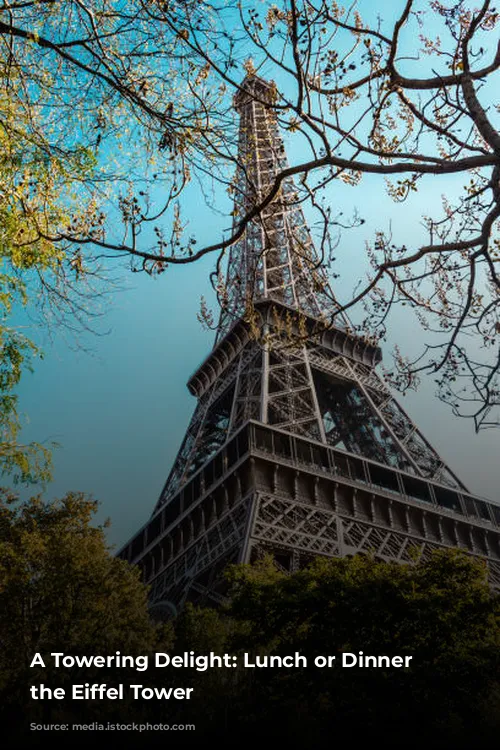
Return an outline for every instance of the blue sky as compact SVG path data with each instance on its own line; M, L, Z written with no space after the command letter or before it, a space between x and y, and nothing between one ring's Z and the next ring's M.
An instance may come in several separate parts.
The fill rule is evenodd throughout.
M101 502L100 520L111 518L110 542L122 545L150 515L172 464L195 405L184 384L212 347L214 334L203 330L196 318L201 294L212 298L207 276L213 265L210 257L194 266L172 267L157 279L116 269L126 288L110 297L99 326L106 335L83 337L91 352L76 348L71 337L55 330L52 340L42 326L34 326L28 333L44 348L45 360L37 363L33 374L26 373L19 388L21 410L31 419L22 434L25 440L56 441L61 445L54 453L54 480L45 491L48 497L62 496L67 489L88 492ZM337 252L343 277L336 283L340 298L355 284L366 241L372 239L375 230L392 228L396 241L417 242L421 234L420 215L466 181L462 177L451 177L447 183L437 179L401 207L385 196L379 180L368 176L356 189L337 182L328 194L329 203L349 215L356 206L366 224L345 234ZM448 408L436 401L432 382L425 382L417 393L401 399L403 406L448 463L473 492L496 500L500 430L474 434L472 422L454 418ZM230 221L206 210L198 187L194 182L188 190L184 214L200 241L211 242ZM410 355L422 341L422 334L409 315L395 320L384 351L387 361L393 344L398 343ZM394 3L384 2L377 8L394 8ZM230 209L227 196L220 195L225 207ZM292 150L292 160L301 156Z

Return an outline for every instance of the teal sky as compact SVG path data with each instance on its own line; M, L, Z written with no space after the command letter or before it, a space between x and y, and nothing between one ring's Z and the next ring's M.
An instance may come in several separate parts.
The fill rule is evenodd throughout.
M28 333L44 348L45 360L37 363L33 374L26 373L19 388L21 410L30 416L23 440L56 441L61 445L54 453L54 481L47 487L47 497L56 497L71 489L88 492L101 502L100 520L110 517L109 540L120 546L149 518L169 471L196 403L186 389L186 381L211 348L214 334L203 330L196 318L201 294L212 299L207 277L213 265L210 257L195 265L171 268L157 279L115 268L126 289L111 296L99 325L105 336L86 335L82 341L91 351L76 348L70 336L54 331L52 340L42 326L34 326ZM419 217L441 200L442 193L451 194L467 180L454 176L446 182L436 179L408 203L396 205L384 194L382 181L370 176L354 189L339 182L328 193L329 203L350 214L355 206L366 221L361 228L345 233L337 253L342 276L335 287L341 299L355 285L365 250L365 241L373 238L375 230L392 228L396 242L415 243L423 236ZM418 393L401 399L402 404L450 466L475 493L499 500L497 487L500 429L474 434L472 421L458 419L434 397L432 381L423 384ZM184 217L190 220L189 230L205 243L217 238L219 229L228 227L229 221L206 210L199 188L194 182L188 191ZM412 318L408 316L395 319L384 352L388 362L392 345L398 343L404 352L415 354L424 337ZM379 10L395 7L387 2L378 5ZM290 148L291 162L301 156ZM230 208L227 197L222 195L223 208Z

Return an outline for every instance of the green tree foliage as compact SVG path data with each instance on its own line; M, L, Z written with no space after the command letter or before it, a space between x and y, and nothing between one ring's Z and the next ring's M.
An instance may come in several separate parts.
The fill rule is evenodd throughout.
M36 497L21 503L12 495L4 491L0 504L0 689L3 716L16 716L28 707L34 717L37 710L58 710L54 704L38 706L30 698L27 686L41 683L59 687L91 681L93 676L99 681L113 680L115 675L101 668L94 676L89 669L51 669L51 652L74 654L144 654L156 647L160 632L148 616L146 587L140 582L138 570L113 556L105 540L104 527L90 524L98 503L79 493L69 493L62 499L49 504ZM29 666L36 652L47 658L46 668ZM164 628L161 635L169 641ZM88 716L92 708L85 704Z
M0 268L0 472L9 475L16 481L28 482L46 480L50 477L51 461L50 447L34 443L25 445L20 442L21 421L19 416L16 390L24 370L31 369L33 358L42 355L37 347L13 325L11 318L23 306L32 312L37 308L44 311L44 322L54 316L60 320L69 315L69 325L73 328L84 319L85 286L80 283L84 270L77 254L68 255L68 248L49 239L55 225L87 222L91 206L79 208L77 197L72 190L89 176L93 164L91 156L84 150L76 148L73 154L63 155L55 148L51 150L32 132L37 120L36 112L27 112L11 93L0 74Z
M100 298L115 282L90 250L97 243L105 252L110 242L123 245L123 236L150 212L155 215L171 208L179 191L188 178L189 166L183 161L186 148L194 145L203 129L203 112L212 95L202 96L203 76L196 85L197 71L188 61L188 50L177 56L178 35L167 24L154 18L159 9L136 0L117 3L109 0L88 3L44 0L0 6L0 451L0 472L25 483L50 478L50 447L38 444L22 445L16 390L23 372L40 352L15 326L21 306L47 324L63 324L72 331L91 328L93 319L101 313ZM147 185L163 183L161 209L146 196ZM139 209L137 198L131 192L131 185L148 202Z
M23 199L22 212L30 224L31 238L52 247L54 243L72 260L76 269L82 263L82 251L96 243L103 248L123 252L139 241L134 226L174 208L174 201L189 179L191 165L202 162L206 151L211 157L223 138L217 122L225 117L215 106L221 102L222 91L206 88L207 63L190 50L188 36L172 24L178 13L187 9L210 27L214 10L206 3L145 3L141 0L90 0L41 0L0 7L0 138L19 158L20 146L28 150L22 161L31 163L29 186L43 204L45 191L57 200L47 202L48 211L39 211ZM160 202L157 206L147 188L162 183ZM163 241L153 242L161 256ZM91 263L87 252L85 270L89 274ZM138 251L148 249L142 237Z
M210 626L218 635L214 641L220 650L220 633L226 633L227 652L256 655L289 655L297 652L309 658L307 669L241 669L229 684L232 697L227 711L227 686L220 677L220 725L228 732L235 730L262 735L281 735L288 740L322 743L342 730L360 738L369 735L373 739L446 741L492 737L500 725L499 686L500 602L489 589L483 564L459 552L442 551L415 565L389 564L362 557L350 559L317 559L306 569L289 576L282 573L268 559L254 566L236 566L229 572L233 595L228 609L219 613L220 627ZM411 668L343 668L339 662L330 669L311 666L316 655L334 655L340 663L342 651L355 654L361 651L366 655L412 656ZM197 611L200 624L208 618L204 610L191 610L180 618L177 629L183 630L185 616L192 623ZM198 641L195 637L190 648L195 648Z
M217 611L187 605L173 623L160 626L149 619L146 588L140 581L138 571L110 554L102 526L91 525L97 503L74 492L48 505L38 496L21 503L11 492L3 491L0 507L0 688L3 719L12 719L17 727L29 720L124 720L176 723L195 723L205 737L274 737L324 747L339 730L355 732L357 739L401 741L468 742L492 739L500 726L499 685L500 601L489 589L484 564L458 551L442 551L412 565L394 565L363 557L348 559L316 559L308 568L286 576L268 558L254 565L233 566L228 572L231 596L227 605ZM239 655L239 667L198 671L194 669L149 669L144 673L124 670L60 669L29 667L35 653L62 652L73 655L148 654L154 652ZM30 699L27 686L41 684L60 688L87 682L195 687L191 701L164 704L154 701L37 703ZM412 655L411 668L319 668L312 666L314 657L362 652L366 655ZM308 657L308 668L243 669L243 652L256 656L297 654Z
M51 472L51 451L47 446L34 442L24 444L20 442L21 421L18 411L18 397L14 390L18 384L24 369L31 369L30 360L32 355L39 352L31 341L12 327L0 324L0 473L10 475L14 482L29 482L49 479ZM4 292L0 297L0 306L10 309L10 292ZM5 278L7 287L14 285L13 279Z

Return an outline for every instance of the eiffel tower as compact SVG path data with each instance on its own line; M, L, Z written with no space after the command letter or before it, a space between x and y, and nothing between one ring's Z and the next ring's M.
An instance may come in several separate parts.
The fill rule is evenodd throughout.
M150 584L151 605L160 613L175 611L187 601L211 604L222 602L225 594L224 570L229 563L253 561L270 552L279 567L293 572L317 556L348 556L360 553L375 555L380 560L409 562L438 548L458 547L486 561L492 586L500 586L500 506L473 496L446 465L392 395L376 368L382 353L377 346L354 333L339 309L319 260L291 178L285 178L271 203L254 217L229 253L226 283L220 290L222 308L214 348L187 383L198 403L172 469L151 518L120 551L119 556L141 567L145 581ZM240 117L238 169L234 184L235 225L256 207L288 164L273 110L276 87L249 72L233 102Z

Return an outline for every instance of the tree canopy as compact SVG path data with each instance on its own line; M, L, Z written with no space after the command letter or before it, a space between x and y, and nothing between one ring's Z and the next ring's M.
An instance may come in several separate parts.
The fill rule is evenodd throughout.
M281 736L285 741L312 741L322 747L341 726L355 728L357 737L403 741L477 742L495 737L500 723L499 649L500 599L489 588L484 563L458 551L439 551L426 560L404 565L378 561L368 557L333 559L319 558L295 574L283 574L268 557L253 565L233 565L228 571L229 599L219 610L187 605L176 619L162 625L152 622L147 607L147 588L140 582L138 569L113 556L105 541L103 526L92 525L96 502L75 492L58 501L47 503L37 496L21 503L14 494L3 491L0 507L0 681L2 719L18 733L28 732L26 717L34 721L121 721L125 720L194 724L208 738ZM47 658L53 652L77 655L152 655L155 651L172 654L230 654L238 656L238 669L150 668L142 674L131 669L53 668L53 664L29 667L36 652ZM63 687L92 681L112 685L121 683L163 687L181 684L195 688L191 700L165 704L154 701L33 701L27 688L32 685ZM321 668L313 666L314 657L361 652L365 655L412 656L410 668ZM243 668L245 652L255 661L256 656L301 654L309 660L307 668Z
M204 673L196 678L201 688L194 693L211 708L207 731L214 731L225 714L224 732L242 731L250 735L282 737L283 741L313 742L322 748L337 733L358 738L413 743L428 741L460 744L494 737L500 718L498 683L499 599L489 589L483 564L457 551L443 551L412 565L380 562L364 557L337 559L317 558L310 566L291 575L280 572L269 558L254 565L238 565L230 569L231 596L227 609L218 612L219 624L203 609L188 607L175 624L175 649L215 650L254 656L302 654L309 660L306 668L269 668L240 670L238 676L222 674L206 694ZM412 656L409 668L344 668L340 665L342 652L367 655ZM318 656L335 656L338 663L330 668L313 667L313 659Z
M402 306L412 309L426 336L421 356L412 361L399 352L387 377L400 389L413 388L424 371L435 379L440 397L457 413L473 418L477 429L497 424L499 401L499 161L498 108L493 99L500 62L496 36L499 14L490 0L477 7L469 0L410 0L377 8L362 0L345 7L322 0L285 0L256 7L251 2L145 2L141 0L37 0L0 6L0 122L3 151L0 179L4 198L2 259L7 278L20 277L31 293L34 283L50 310L85 322L89 283L97 282L112 258L128 259L133 270L155 275L212 254L215 270L211 282L224 305L223 267L235 239L276 198L285 178L296 177L295 201L308 206L320 223L318 249L321 261L336 274L336 257L349 242L349 228L362 223L362 205L351 221L333 211L329 190L355 186L366 176L377 177L400 208L431 180L443 183L442 206L431 205L423 218L425 240L409 226L405 241L395 240L385 220L366 247L366 264L356 289L341 293L336 315L352 313L355 331L380 341ZM238 126L231 100L249 71L276 83L274 108L279 126L294 145L294 162L283 167L252 211L231 217L231 199L238 162ZM196 179L208 203L213 187L217 210L227 211L229 228L211 245L185 227L183 207L186 186Z
M0 686L3 717L18 723L25 710L35 719L47 714L48 708L31 700L28 686L42 683L62 687L91 679L91 671L87 669L53 670L50 653L63 651L71 655L121 652L133 655L146 653L154 648L159 637L157 626L148 617L147 588L140 580L139 570L113 556L105 538L104 527L92 525L97 503L79 493L68 493L60 500L49 503L36 496L21 503L14 494L3 490L0 502ZM47 659L46 667L30 666L36 653ZM105 676L112 679L109 669ZM57 704L51 708L57 712Z

